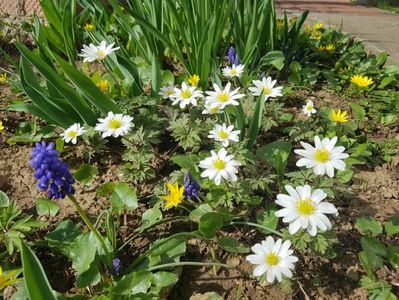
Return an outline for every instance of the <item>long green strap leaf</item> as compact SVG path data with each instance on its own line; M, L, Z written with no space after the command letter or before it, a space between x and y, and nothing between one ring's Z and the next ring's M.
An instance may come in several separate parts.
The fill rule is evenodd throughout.
M32 250L22 240L21 245L21 257L25 284L27 293L30 300L56 300L55 292L52 289L40 262Z
M256 105L255 110L253 114L249 129L248 136L249 140L247 146L248 149L252 148L255 143L257 137L261 126L261 121L263 116L263 112L265 101L265 97L263 93L258 97L258 99Z

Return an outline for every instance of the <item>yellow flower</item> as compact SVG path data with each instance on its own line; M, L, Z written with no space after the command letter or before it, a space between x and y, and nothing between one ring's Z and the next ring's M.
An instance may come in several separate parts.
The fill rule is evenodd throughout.
M100 89L102 91L108 91L109 87L109 81L107 80L100 80L99 84L98 82L97 85Z
M351 82L355 84L359 87L363 88L367 87L375 82L370 78L366 76L356 75L355 75L351 77Z
M304 28L304 32L305 31L309 33L312 32L312 27L310 25L306 25Z
M339 123L344 123L348 122L348 118L347 111L345 111L341 112L341 109L336 110L338 111L333 110L331 114L331 118L334 122Z
M313 25L313 29L317 31L323 28L325 26L321 23L317 23Z
M192 86L197 86L200 80L200 77L196 74L191 75L188 79L188 83Z
M90 24L89 22L85 24L84 29L90 31L94 30L95 28L95 27L91 22Z
M331 52L335 50L335 46L332 44L327 44L324 48L325 51Z
M289 23L291 26L295 24L297 20L297 17L295 16L289 19Z
M182 202L183 196L184 188L182 185L180 188L177 182L174 186L171 182L167 182L167 186L169 190L169 195L162 196L160 197L166 201L165 208L167 209L171 207L176 207Z
M285 24L285 21L282 19L277 19L276 22L277 28L283 28Z
M4 130L4 127L2 122L0 119L0 131Z
M0 83L3 83L7 81L7 74L5 73L1 74L0 75Z
M319 45L318 48L320 51L324 51L325 49L326 48L322 45Z
M319 31L314 31L313 33L312 31L311 37L317 40L320 40L323 35L323 33Z
M1 291L6 288L6 287L15 283L18 282L18 279L14 278L16 274L16 270L10 271L6 274L8 275L3 275L3 272L1 266L0 269L0 291Z

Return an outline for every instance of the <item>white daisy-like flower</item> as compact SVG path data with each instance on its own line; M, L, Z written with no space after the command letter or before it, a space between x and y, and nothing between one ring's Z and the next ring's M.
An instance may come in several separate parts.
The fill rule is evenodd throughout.
M89 46L85 45L83 45L82 53L77 55L83 57L83 62L92 62L96 60L102 60L107 56L113 52L119 49L121 47L117 47L113 48L113 47L115 43L110 43L112 44L107 45L105 41L103 41L97 46L90 44Z
M201 177L207 177L215 182L216 185L219 185L221 181L221 178L223 178L227 181L236 181L237 179L236 173L238 173L237 167L241 165L238 161L234 160L234 155L228 155L227 151L223 148L218 151L218 153L211 151L211 156L199 162L199 168L207 169L201 173Z
M225 123L222 124L224 125L220 125L216 124L213 129L213 130L209 131L209 133L208 138L212 138L216 141L220 141L221 142L223 147L228 147L229 143L229 141L238 142L239 138L240 130L233 130L235 126L231 125L227 127Z
M76 144L77 142L77 137L80 136L85 133L85 128L78 123L75 123L68 128L62 133L60 135L65 142L67 143L72 142L72 144Z
M263 91L263 93L265 97L265 101L269 98L273 98L278 97L283 95L282 92L283 87L274 87L277 82L276 80L272 80L272 78L270 77L263 77L262 80L253 80L252 83L256 86L252 87L249 87L249 89L252 93L253 96L259 96Z
M197 106L197 98L201 98L204 96L203 95L201 91L197 90L196 86L190 86L183 82L180 90L179 88L174 88L174 93L170 96L173 101L171 105L175 105L179 103L180 108L183 109L188 105L190 104L194 106Z
M223 109L219 108L222 106L220 105L218 105L211 107L209 103L206 102L204 105L204 111L203 109L202 114L216 114L223 113Z
M301 228L308 231L311 236L316 236L318 228L322 232L326 231L332 228L331 222L326 216L325 214L332 214L336 215L338 214L337 210L333 204L323 201L328 195L320 189L317 189L312 192L310 185L299 186L294 189L291 185L286 185L285 188L289 195L283 194L278 194L277 197L276 203L284 208L275 212L276 217L283 217L283 223L289 223L289 233L294 234Z
M244 71L244 69L245 65L241 64L237 65L237 67L234 63L231 68L229 65L222 69L222 72L225 77L230 78L236 77L239 78Z
M129 132L129 131L134 125L132 122L133 118L127 115L119 114L114 114L113 112L109 112L106 118L103 119L101 118L98 119L99 123L96 123L95 130L102 132L102 136L103 138L111 136L115 137L122 136Z
M172 95L173 95L175 91L174 92L175 86L173 85L168 85L170 86L165 86L160 88L160 90L159 95L163 97L163 99L170 99Z
M311 115L316 113L317 112L315 108L314 109L314 104L312 100L308 100L306 104L307 105L304 105L302 110L304 114L310 117Z
M258 277L266 273L266 278L269 283L273 283L276 278L278 282L282 281L283 276L290 278L293 276L292 271L295 268L294 263L298 261L297 257L293 255L293 250L290 249L292 243L288 240L282 242L282 239L277 239L276 243L272 237L268 236L265 240L260 243L255 244L251 249L255 254L251 254L245 258L252 264L257 265L253 271L253 275Z
M313 168L313 172L317 175L323 175L326 173L330 178L334 177L334 169L341 170L345 170L346 166L345 162L342 160L349 157L349 154L343 153L346 149L342 146L334 147L338 139L337 137L331 138L333 139L325 138L322 140L316 135L314 139L315 147L309 144L304 142L300 142L304 149L296 149L294 152L299 155L304 157L297 161L296 166L300 167L304 166L309 169L309 168Z
M236 89L232 91L230 91L231 85L229 81L223 90L215 83L213 85L215 91L206 91L207 96L206 97L206 103L212 108L213 108L219 105L220 109L224 109L227 105L232 105L236 106L239 105L238 99L242 98L246 95L244 94L238 94L239 88Z

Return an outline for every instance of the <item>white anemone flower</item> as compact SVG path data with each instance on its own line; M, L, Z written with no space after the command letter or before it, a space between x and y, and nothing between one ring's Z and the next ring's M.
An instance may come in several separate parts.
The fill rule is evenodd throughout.
M213 85L215 91L206 91L207 96L206 97L206 103L212 108L220 105L220 109L224 109L227 105L232 105L236 106L239 105L238 99L242 98L246 95L242 94L238 94L239 88L236 89L232 91L230 91L231 85L229 81L223 90L215 83Z
M83 62L92 62L96 60L102 60L107 56L113 52L119 49L121 47L117 47L113 48L113 47L115 43L110 43L112 44L107 45L105 41L103 41L97 46L90 44L89 46L85 45L83 45L82 53L77 55L83 57Z
M322 233L332 228L331 222L326 216L325 214L332 214L337 215L338 213L336 208L333 204L323 201L328 195L320 189L317 189L313 191L309 185L299 186L294 189L292 186L286 184L285 188L289 195L283 194L278 194L277 197L276 203L284 208L275 212L276 217L283 217L283 223L289 223L289 233L294 234L301 228L308 231L311 236L316 236L318 228Z
M159 95L163 97L163 99L170 99L172 95L173 95L175 91L174 92L175 86L173 85L168 85L170 86L165 86L160 88L160 90Z
M283 95L282 92L283 87L274 87L277 82L276 80L272 80L272 78L270 77L263 77L262 80L253 80L252 83L256 86L254 87L249 87L249 89L252 93L253 96L259 96L263 91L263 93L265 97L265 101L269 98L273 98L278 97Z
M114 114L113 112L109 112L106 118L103 119L101 118L98 119L99 123L96 123L95 130L102 132L102 136L103 138L111 136L115 137L122 136L129 132L134 125L132 122L133 118L127 115L119 114Z
M179 103L180 108L183 109L188 105L190 104L194 106L197 106L197 98L202 98L203 96L202 92L198 90L197 91L195 86L190 86L183 82L181 88L182 89L176 88L174 88L174 93L170 96L173 101L171 105L175 105Z
M227 151L223 147L217 153L211 150L211 156L199 162L199 168L207 169L201 173L201 177L207 177L215 182L216 185L219 185L221 181L221 178L223 178L227 181L236 181L237 179L236 173L238 173L237 167L241 165L238 161L234 160L234 155L228 155Z
M209 103L206 102L204 105L204 111L203 109L202 114L212 114L210 115L216 114L223 113L223 109L219 108L222 106L218 105L211 107Z
M313 172L317 175L322 175L327 174L330 178L334 177L334 169L341 170L345 170L346 166L345 162L342 160L349 157L349 154L343 153L346 149L342 146L334 147L338 139L337 137L331 138L333 139L325 138L322 141L318 136L314 136L315 147L309 144L304 142L300 142L304 149L298 149L293 152L299 155L304 157L297 161L296 166L300 167L304 166L309 169L309 168L313 168Z
M217 141L221 142L223 147L228 147L230 141L234 142L238 142L239 138L240 130L233 130L235 126L231 125L227 127L225 123L222 124L224 125L220 125L216 124L213 129L213 130L209 131L208 139L209 138L211 138Z
M245 65L241 64L237 65L233 64L232 67L228 66L222 69L222 72L225 77L230 78L236 77L239 78L244 71L244 69Z
M253 275L258 277L266 273L266 278L269 283L273 283L277 279L278 283L282 281L283 276L290 278L293 276L292 271L295 267L294 265L298 260L297 256L292 255L294 251L290 249L292 243L288 240L282 242L282 239L277 239L276 243L272 237L268 236L265 240L260 243L255 244L251 249L255 254L251 254L245 258L252 264L257 265L253 271Z
M312 100L308 100L306 104L307 105L304 105L302 110L304 114L308 116L309 117L313 114L314 114L318 111L314 108L314 104Z
M77 137L80 136L85 133L85 128L80 125L79 123L75 123L68 128L62 133L60 135L65 142L67 143L71 142L72 144L76 144L77 142Z

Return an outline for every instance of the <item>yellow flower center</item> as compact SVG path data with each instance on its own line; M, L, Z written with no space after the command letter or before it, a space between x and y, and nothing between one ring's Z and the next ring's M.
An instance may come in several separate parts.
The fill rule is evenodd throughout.
M216 113L220 110L219 109L218 107L213 107L215 108L211 108L210 111L212 113Z
M181 95L182 98L187 99L191 97L191 95L192 95L190 90L188 89L184 89L186 90L182 90Z
M219 137L223 139L229 138L227 137L229 136L227 132L223 130L222 129L219 133Z
M104 59L106 57L106 53L102 50L98 50L97 54L99 58L100 59Z
M219 170L219 171L224 169L225 167L225 163L224 161L220 159L217 159L213 161L213 164L216 169Z
M233 76L237 75L237 70L236 69L232 69L231 72L232 77Z
M317 162L324 163L328 161L330 155L328 150L324 149L317 149L315 153L315 158Z
M309 111L312 111L313 109L313 105L309 105L305 108Z
M75 138L77 135L77 131L72 130L68 132L68 136L72 138Z
M217 97L220 102L225 102L229 100L229 94L227 92L224 92L220 93Z
M165 92L167 96L169 96L173 94L174 92L174 90L170 89L169 90L165 90L167 91Z
M109 120L108 125L110 129L117 129L121 127L122 123L120 120L114 118L114 119Z
M263 87L263 93L266 95L270 94L271 90L269 88L265 87Z
M100 81L97 86L99 87L101 91L108 91L109 85L109 84L108 80L100 80Z
M266 265L267 264L271 266L274 266L278 264L280 260L280 259L277 255L272 252L268 254L267 254L265 258Z
M314 204L312 200L310 198L307 198L297 201L297 211L302 215L308 216L313 215L316 209Z

